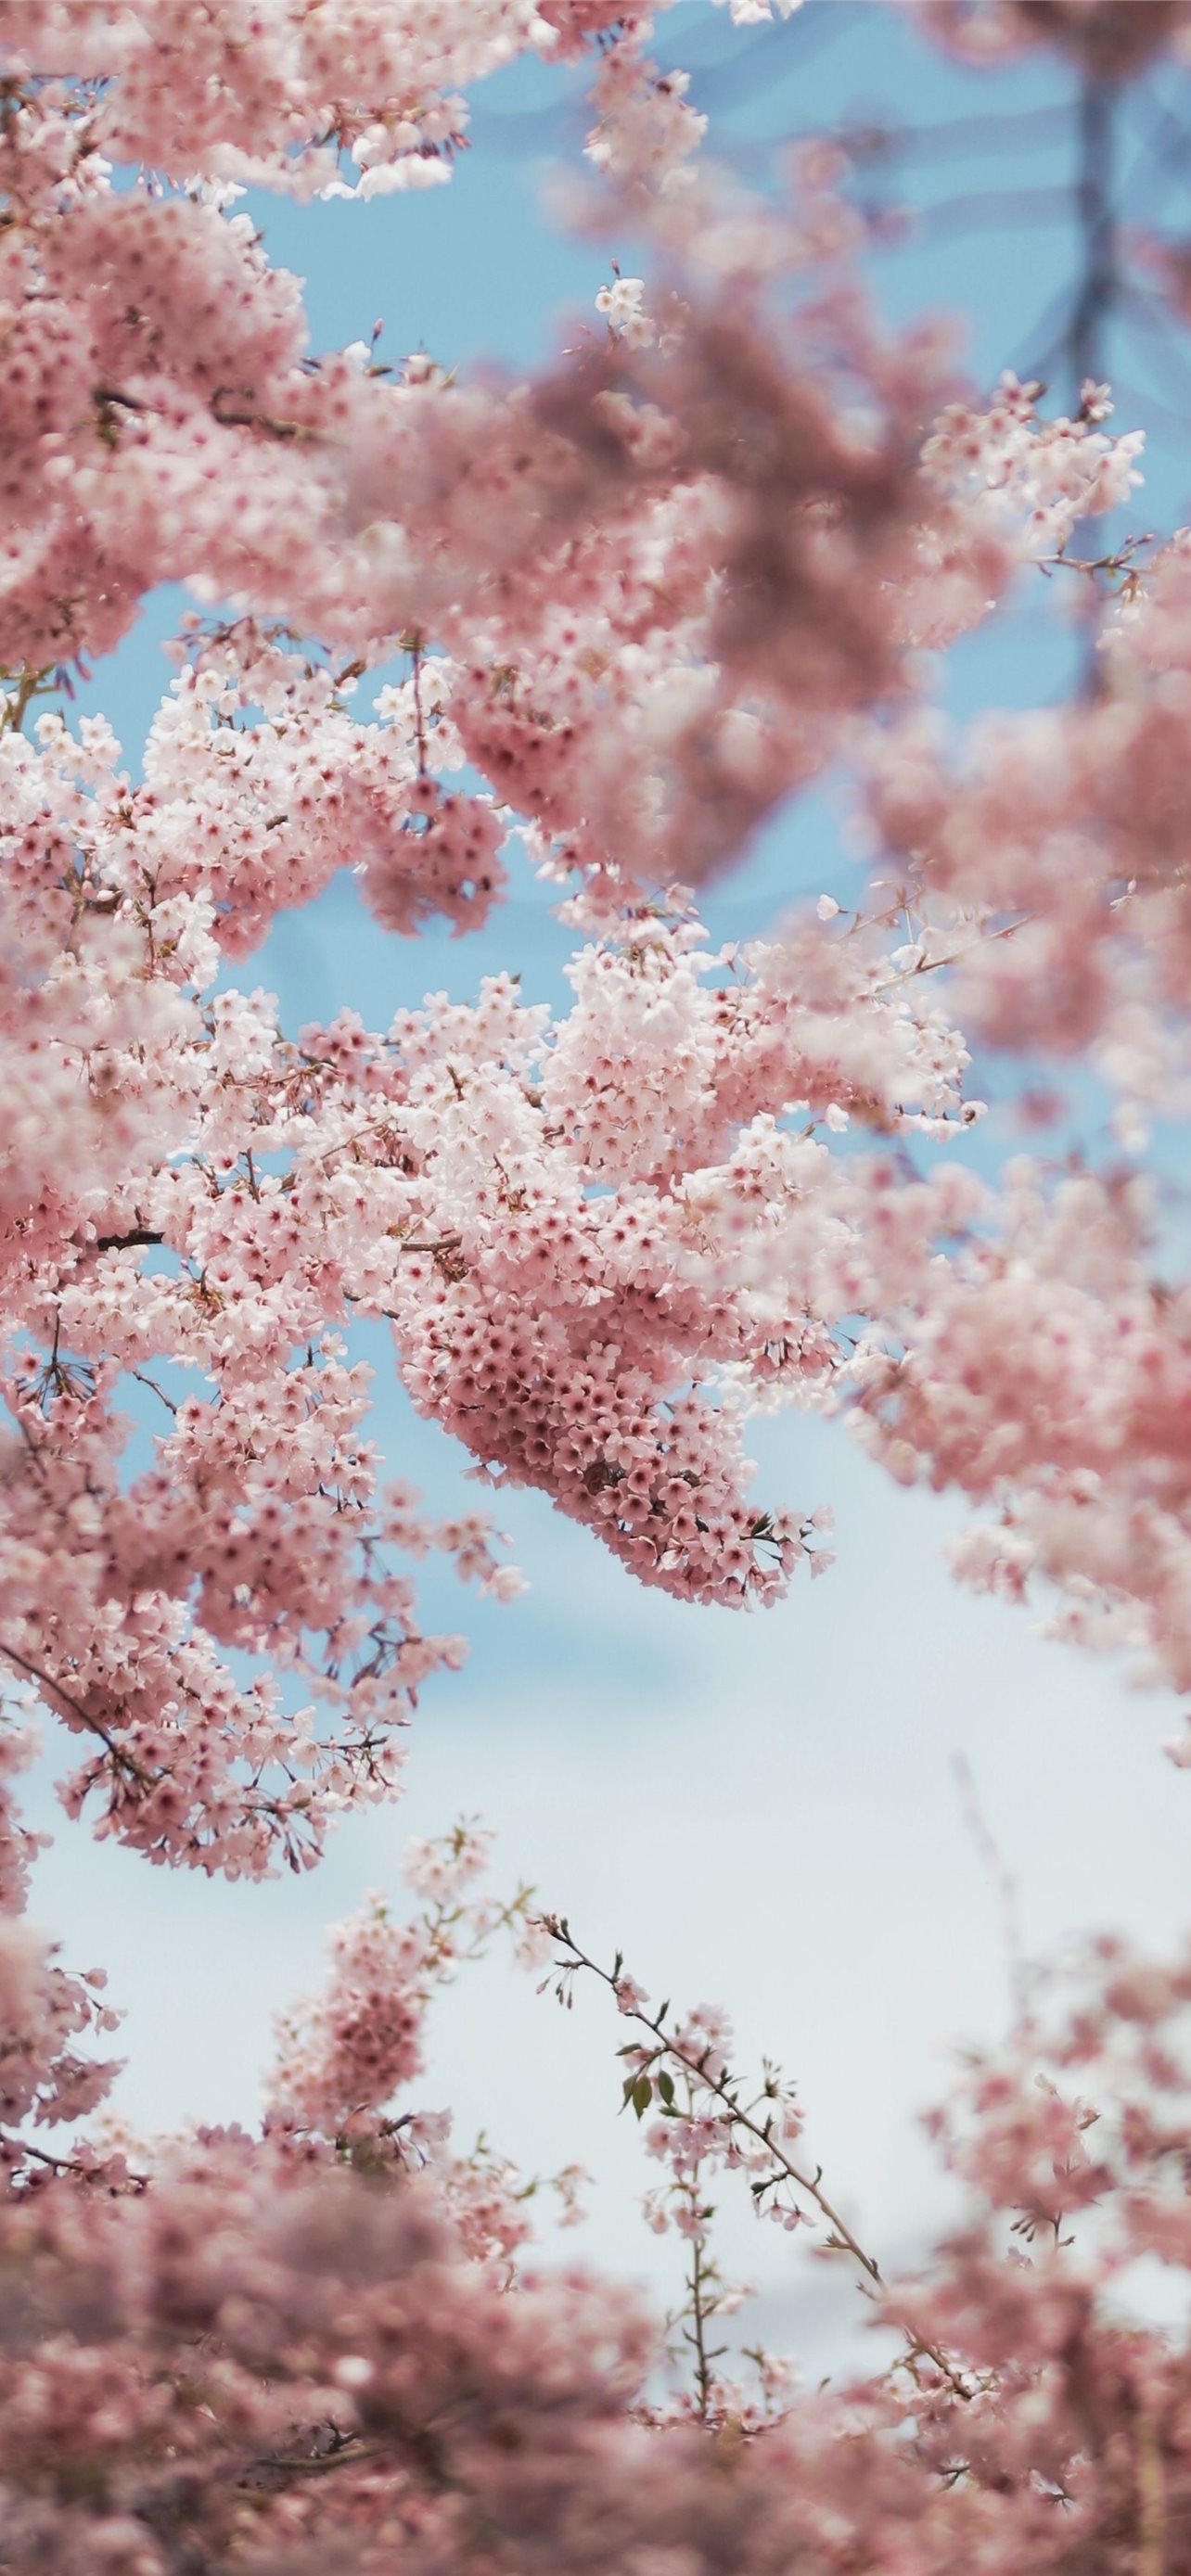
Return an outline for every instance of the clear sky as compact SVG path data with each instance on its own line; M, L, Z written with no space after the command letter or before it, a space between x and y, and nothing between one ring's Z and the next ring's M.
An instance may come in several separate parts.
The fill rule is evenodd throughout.
M1109 1922L1162 1941L1183 1921L1188 1782L1161 1759L1174 1707L1033 1634L1023 1615L958 1593L942 1560L955 1508L897 1490L854 1452L843 1430L788 1417L756 1428L764 1498L837 1508L839 1561L829 1579L750 1619L649 1594L535 1494L501 1497L500 1516L533 1589L506 1610L431 1583L428 1615L472 1637L467 1670L430 1690L412 1737L405 1805L345 1827L320 1874L256 1890L163 1874L64 1825L39 1871L37 1908L75 1958L108 1963L132 2063L119 2102L139 2122L251 2116L273 2008L319 1978L321 1928L372 1886L394 1887L402 1842L475 1810L499 1830L497 1877L531 1876L595 1949L619 1947L652 1994L727 2005L749 2056L768 2050L801 2079L812 2147L847 2214L888 2263L911 2250L941 2204L912 2115L939 2090L951 2041L993 2037L1007 2011L1006 1945L996 1892L964 1827L953 1762L963 1755L1020 1899L1031 1950ZM785 28L733 35L722 12L685 0L658 34L666 59L689 65L720 144L748 175L775 138L838 123L911 127L915 149L899 170L872 161L872 183L933 212L873 279L887 310L963 309L974 376L1038 368L1072 257L1070 79L1049 57L982 79L946 63L877 0L816 0ZM572 83L522 65L477 95L469 151L449 187L356 205L252 201L274 257L304 276L315 348L366 337L382 315L388 356L420 347L464 369L488 354L517 369L545 358L609 273L599 246L569 239L542 208L552 154L583 131ZM468 1973L442 2009L426 2104L454 2103L461 2144L479 2127L531 2169L580 2158L600 2179L585 2243L600 2262L676 2290L679 2245L647 2235L632 2206L654 2174L617 2109L616 2027L593 1988L566 2017L501 1965ZM402 943L377 931L342 878L308 915L284 919L241 977L278 991L289 1026L351 1004L376 1026L429 988L465 995L496 965L520 970L531 997L559 1000L567 940L525 865L485 934ZM729 2259L765 2285L764 2331L818 2368L844 2350L859 2306L844 2272L816 2270L742 2210L724 2235ZM851 884L830 792L784 815L708 909L717 935L756 934L793 895ZM1061 682L1070 644L1036 595L959 653L947 688L957 709L1046 698ZM1151 432L1146 527L1179 516L1178 377L1147 320L1110 352L1121 383L1117 425ZM412 1475L441 1504L478 1500L460 1449L413 1417L377 1334L377 1434L392 1472ZM167 674L158 650L178 597L158 602L84 695L110 713L132 759ZM1166 216L1156 93L1128 138L1130 201L1151 218ZM1009 1074L992 1065L976 1086L997 1104L986 1153L1017 1144Z

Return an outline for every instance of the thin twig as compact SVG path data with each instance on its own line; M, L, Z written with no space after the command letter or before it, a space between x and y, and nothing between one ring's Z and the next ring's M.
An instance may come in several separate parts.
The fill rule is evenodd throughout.
M870 2283L883 2292L886 2286L877 2259L863 2247L822 2188L822 2168L812 2175L803 2171L772 2136L772 2122L761 2123L737 2101L727 2076L713 2077L707 2070L707 2052L701 2057L688 2054L664 2028L662 2014L655 2017L636 2005L625 2016L648 2029L660 2048L723 2104L732 2121L761 2146L792 2184L812 2201L827 2222L836 2245L850 2253ZM541 1918L550 1936L571 1952L571 1961L560 1963L571 1974L576 1968L590 1971L616 1995L618 1980L583 1951L573 1937L565 1919L547 1915ZM972 2394L947 2358L935 2347L924 2342L916 2348L934 2363L958 2396L968 2401Z

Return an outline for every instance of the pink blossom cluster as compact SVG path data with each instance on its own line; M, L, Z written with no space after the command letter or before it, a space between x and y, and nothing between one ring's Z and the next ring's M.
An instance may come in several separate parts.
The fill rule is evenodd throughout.
M328 1936L331 1971L323 1989L277 2016L275 2059L264 2088L266 2134L392 2179L413 2172L429 2173L466 2253L510 2281L514 2259L535 2235L529 2204L545 2189L557 2200L558 2225L571 2228L582 2216L580 2192L588 2177L577 2163L543 2180L529 2179L480 2139L469 2155L454 2149L452 2113L394 2106L424 2070L425 2023L434 1995L467 1962L482 1957L497 1932L508 1934L521 1964L537 1964L550 1945L529 1910L533 1891L522 1885L504 1902L474 1885L486 1872L492 1836L473 1822L461 1822L440 1838L407 1846L402 1876L423 1904L414 1921L398 1922L379 1891Z
M201 598L278 616L368 666L404 635L447 646L461 662L453 713L467 752L543 834L608 869L690 879L726 856L780 794L830 756L838 718L906 686L906 648L947 639L983 614L1009 574L1019 540L966 491L947 494L917 464L922 420L941 394L940 357L929 333L888 345L839 289L787 325L722 271L724 229L711 200L686 231L684 284L659 347L580 348L529 388L453 383L423 360L393 381L364 345L311 364L296 281L269 266L249 220L187 195L115 187L78 99L17 89L0 144L0 178L11 208L0 267L7 361L0 413L0 660L29 689L56 667L119 641L144 590L165 579L188 580ZM427 873L482 872L494 855L492 828L473 814L423 815ZM1090 431L1084 484L1107 489L1099 434ZM822 258L812 222L807 245L787 226L795 265ZM386 917L405 924L397 886L380 895Z
M157 1855L249 1868L312 1858L340 1805L393 1788L398 1730L422 1681L461 1648L420 1634L410 1582L385 1551L443 1545L490 1586L511 1588L476 1520L430 1532L402 1493L385 1498L363 1427L366 1383L333 1338L354 1315L388 1317L414 1402L464 1439L483 1475L539 1485L645 1578L695 1600L771 1599L800 1558L826 1563L814 1520L752 1505L739 1421L749 1403L860 1396L892 1462L886 1382L918 1389L931 1474L984 1489L927 1424L954 1407L946 1300L974 1313L973 1278L938 1253L978 1227L977 1200L944 1177L892 1208L889 1164L837 1157L822 1139L853 1125L936 1137L966 1123L964 1040L918 979L949 963L980 1024L1016 1039L1056 955L1070 978L1119 977L1102 1048L1151 1097L1170 1069L1129 935L1174 967L1170 918L1119 903L1120 861L1077 901L1065 802L1038 876L1039 799L1003 862L985 809L970 826L903 724L867 756L881 828L922 880L923 931L892 947L879 918L699 961L697 930L640 893L723 865L786 790L854 739L853 717L916 686L912 648L963 632L1042 542L1064 563L1075 527L1129 494L1138 441L1106 435L1100 387L1065 421L1009 379L988 411L938 407L940 352L930 332L888 342L849 291L803 295L784 321L727 259L714 195L696 191L664 334L579 351L531 388L454 386L426 363L392 383L364 349L309 366L296 284L270 270L248 225L190 197L112 188L82 94L16 90L3 141L9 187L11 604L22 621L44 582L38 634L15 633L1 788L11 873L10 1411L4 1654L91 1749L68 1794ZM480 921L501 890L507 818L597 938L575 961L576 1008L554 1026L497 977L472 1009L438 998L373 1038L352 1018L285 1039L267 996L210 991L217 967L348 863L384 927ZM190 633L135 786L105 725L20 727L60 656L118 634L145 586L169 571L330 639L326 656L247 616ZM1052 721L1085 734L1098 823L1113 781L1136 834L1127 761L1143 675L1176 745L1178 547L1105 652L1130 711L1113 735L1075 710ZM1157 1636L1139 1546L1108 1559L1086 1514L1083 1561L1045 1545L1038 1562ZM169 1414L151 1470L125 1475L120 1381L140 1380ZM357 720L351 694L399 643L411 670ZM609 98L638 59L632 26L602 49ZM1020 921L1026 874L1054 890L1054 920ZM205 1376L215 1396L161 1384L161 1368ZM1017 1512L1026 1469L1018 1456L997 1495ZM1057 986L1069 1045L1091 1032ZM808 203L836 184L802 159ZM444 785L467 761L491 790ZM1148 736L1139 763L1166 816ZM1158 1627L1180 1634L1172 1577ZM126 28L130 78L148 18ZM315 34L278 12L278 42ZM265 1666L247 1685L229 1655Z
M852 1381L862 1436L900 1481L959 1487L981 1506L981 1518L953 1549L957 1567L977 1587L1021 1598L1039 1574L1057 1588L1056 1630L1089 1645L1123 1647L1182 1692L1191 1684L1191 1519L1187 1427L1191 1402L1191 1312L1185 1280L1168 1287L1153 1271L1153 1194L1137 1176L1105 1180L1087 1171L1051 1182L1044 1169L1024 1158L1008 1167L997 1202L970 1203L971 1228L952 1260L920 1274L904 1315L902 1347L859 1358Z
M1185 1033L1191 950L1182 787L1191 714L1186 615L1191 569L1182 532L1145 567L1125 567L1097 648L1096 696L1022 714L995 714L974 725L957 751L937 719L923 712L873 745L868 762L870 809L884 851L903 869L922 912L928 954L951 959L955 1006L969 1025L1000 1047L1090 1060L1118 1097L1121 1140L1139 1149L1154 1116L1184 1116L1191 1095Z
M397 1791L403 1737L423 1686L465 1649L424 1629L412 1569L433 1549L499 1599L519 1588L485 1515L433 1519L378 1457L352 1325L386 1320L403 1385L493 1485L531 1485L677 1600L743 1608L830 1564L830 1513L758 1505L743 1424L777 1403L846 1411L895 1479L962 1491L979 1515L955 1552L969 1582L1055 1601L1061 1631L1191 1687L1191 1303L1137 1160L1146 1117L1188 1106L1186 828L1191 541L1084 532L1133 502L1140 445L1091 374L1065 416L1009 375L986 404L958 387L940 330L884 331L856 288L865 231L841 148L803 143L783 191L746 193L697 171L706 122L683 76L651 61L646 11L593 0L0 0L0 1277L0 1655L7 1695L0 1738L0 2561L17 2576L390 2576L956 2576L1178 2576L1191 2561L1191 2400L1186 2333L1147 2319L1146 2278L1186 2274L1190 1972L1100 1944L1058 2019L1032 1990L1003 2057L977 2061L937 2127L964 2209L922 2277L890 2288L807 2151L799 2093L774 2065L746 2082L721 2011L656 2009L621 1959L599 1971L560 1921L481 1887L488 1838L471 1823L407 1855L413 1919L372 1896L331 1935L327 1982L280 2017L263 2136L205 2131L143 2149L90 2119L113 2082L102 1971L70 1971L25 1911L41 1836L17 1809L38 1699L76 1762L61 1799L156 1862L253 1877L316 1863L339 1815ZM367 197L445 177L466 120L460 91L528 50L592 66L588 167L650 272L601 291L592 328L531 383L450 379L427 357L390 372L371 343L311 361L300 291L233 206L243 182ZM414 2100L436 1990L501 1931L563 1997L596 1972L622 2015L621 2088L659 2173L646 2218L682 2244L685 2292L660 2336L616 2288L525 2261L536 2191L577 2215L578 2167L539 2184ZM513 835L565 897L572 1002L555 1014L503 972L369 1029L350 1007L299 1031L223 970L347 868L384 932L479 925L502 896ZM898 2358L835 2394L717 2343L739 2300L715 2264L712 2199L739 2179L760 2216L855 2266ZM884 873L853 910L827 894L762 941L709 944L686 889L731 866L789 791L835 764L851 767ZM946 737L929 710L929 664L1020 584L1078 584L1094 629L1083 696ZM934 1161L979 1118L961 1020L978 1040L1092 1066L1114 1093L1119 1170ZM1050 42L1095 96L1189 42L1186 0L923 0L923 25L971 62ZM106 722L48 704L169 579L196 598L136 777ZM737 25L790 16L795 0L729 0ZM1178 311L1180 259L1148 245Z
M986 494L989 510L1023 533L1027 548L1041 555L1063 555L1075 529L1085 520L1125 506L1143 478L1136 463L1144 447L1144 434L1134 431L1115 439L1098 425L1112 412L1106 389L1086 384L1076 418L1041 416L1038 407L1042 386L1022 383L1007 370L988 411L978 413L966 404L949 405L941 414L922 450L923 469L940 490Z
M1051 423L1009 392L987 417L947 411L919 462L922 423L946 387L930 332L887 342L840 283L782 322L746 277L764 206L724 219L713 193L698 192L657 347L623 331L603 353L582 346L533 387L453 384L422 360L393 382L364 346L311 364L296 281L270 268L248 221L190 196L114 188L82 95L17 90L0 148L11 207L0 282L8 313L0 650L25 700L60 664L118 641L145 589L167 577L333 642L341 670L269 664L266 638L229 668L213 644L155 735L133 826L159 846L201 796L211 885L223 912L233 869L244 894L241 944L264 926L254 876L308 895L348 843L384 926L407 930L433 910L477 921L501 887L499 815L481 798L435 788L436 767L464 754L527 824L542 863L613 887L697 880L732 857L773 804L840 750L850 715L907 691L914 648L945 644L985 614L1021 556L1128 489L1137 441L1108 439L1091 418ZM398 733L354 725L339 699L401 639L411 640L428 703L406 710ZM830 259L834 163L815 173L803 155L798 219L772 226L796 270ZM626 32L602 56L604 85L623 79L646 120L679 95L644 72ZM269 696L264 722L250 720L242 700L254 682Z
M635 380L670 423L671 489L608 512L552 560L549 590L524 605L516 630L472 630L485 652L460 659L447 707L471 761L531 823L530 844L547 865L625 881L697 883L740 853L758 823L782 797L851 744L847 718L862 707L903 696L914 686L914 653L947 647L985 615L1022 562L1066 545L1076 524L1120 506L1138 482L1139 434L1110 437L1096 404L1073 421L1042 417L1035 388L1006 381L988 412L946 408L920 451L909 423L939 392L938 354L931 344L888 346L846 297L802 317L787 354L736 274L731 306L683 304L662 332L616 326L618 386ZM861 372L885 413L865 429L827 409L801 362L813 350L819 366ZM577 377L558 380L540 400L578 443L586 434ZM695 261L721 256L712 222L693 236ZM758 432L749 446L738 435L741 406Z
M493 1927L492 1899L463 1894L486 1868L492 1836L471 1824L461 1824L444 1837L408 1847L403 1874L408 1885L424 1899L424 1913L412 1923L395 1924L382 1894L373 1892L356 1915L336 1927L328 1938L333 1972L322 1994L291 2007L278 2023L276 2064L265 2096L272 2110L291 2124L342 2139L371 2134L376 2113L422 2071L421 2027L434 1986L448 1975L459 1954L471 1955ZM520 1897L501 1919L515 1923L522 1909Z
M383 1488L366 1426L368 1378L335 1338L354 1315L388 1317L413 1400L460 1435L488 1475L541 1486L647 1579L694 1599L769 1599L800 1558L823 1561L814 1524L752 1505L736 1410L725 1411L716 1385L818 1396L841 1360L835 1330L858 1302L852 1186L807 1125L941 1131L966 1121L964 1047L911 981L887 974L880 945L823 936L709 956L694 920L643 907L575 960L575 1007L557 1024L497 976L470 1008L439 996L374 1037L350 1014L285 1040L269 995L210 990L222 947L244 946L280 901L311 890L339 857L335 804L374 818L374 867L420 847L429 759L452 756L434 663L382 694L383 722L354 726L330 676L248 628L187 655L150 740L143 786L130 787L108 728L85 723L77 744L56 714L0 743L11 803L14 1103L5 1236L10 1444L4 1472L0 1647L89 1751L67 1794L156 1856L242 1870L313 1858L340 1806L393 1789L398 1733L427 1674L459 1659L460 1641L421 1633L409 1577L391 1558L437 1545L493 1590L512 1587L475 1515L432 1529L401 1488ZM138 1384L157 1416L154 1462L128 1478L124 1402ZM762 1273L784 1214L804 1245L785 1283ZM248 1654L265 1666L250 1684L227 1658Z
M337 870L350 865L383 927L409 936L438 912L458 931L480 926L505 883L499 853L507 829L489 800L444 785L444 772L461 769L464 757L445 705L454 666L443 658L413 657L413 677L376 694L380 722L361 721L350 712L359 670L335 669L245 622L207 632L196 625L176 649L180 669L146 736L140 782L133 785L119 764L119 747L90 728L86 738L111 754L93 756L86 776L91 798L75 812L104 875L134 866L139 884L152 883L158 911L172 902L177 919L203 920L225 955L240 956L260 943L277 911L309 902ZM53 718L41 718L38 736L43 752L57 748L67 769L73 749ZM207 981L211 950L191 947L177 961L199 983ZM24 744L11 753L17 762L30 758Z
M529 52L556 63L580 59L599 43L598 69L636 67L653 19L674 0L651 0L650 9L618 0L389 0L210 0L199 14L172 0L28 0L0 0L0 47L14 80L52 79L59 113L75 110L74 84L84 84L86 148L183 183L196 177L220 194L252 182L308 195L366 197L444 181L468 123L467 102L460 94ZM725 0L734 26L790 17L802 0Z
M202 2131L161 2151L145 2177L79 2158L11 2196L0 2219L8 2297L0 2343L0 2463L7 2553L17 2576L107 2569L164 2576L190 2557L257 2567L328 2565L375 2576L398 2554L413 2570L571 2571L588 2576L673 2563L707 2576L728 2565L761 2576L793 2562L823 2576L868 2563L949 2576L959 2563L1061 2576L1181 2564L1191 2511L1185 2330L1146 2323L1130 2283L1149 2265L1177 2287L1191 2254L1182 2177L1190 2078L1181 2041L1191 1983L1185 1959L1155 1964L1101 1943L1080 1990L1056 2011L1032 1994L1004 2055L975 2062L953 2110L936 2124L965 2203L924 2275L880 2290L873 2318L907 2337L906 2360L835 2390L804 2391L765 2363L758 2396L733 2413L721 2379L704 2416L659 2406L649 2387L657 2340L632 2300L575 2269L546 2276L477 2260L434 2170L335 2171L315 2140ZM714 2082L718 2023L706 2014L685 2030Z
M921 15L935 40L977 66L994 66L1037 44L1050 44L1066 52L1094 78L1110 81L1135 75L1154 55L1168 51L1177 61L1185 61L1191 48L1191 14L1184 0L898 0L900 4Z
M420 1924L396 1925L389 1919L383 1897L373 1895L356 1915L337 1927L331 1937L333 1972L330 1986L319 1998L293 2006L278 2027L278 2060L269 2099L276 2109L302 2126L350 2137L354 2124L424 2071L420 2043L427 1977L432 1973L426 1932Z
M104 1970L94 1970L81 1977L55 1966L46 1940L22 1916L0 1914L0 2124L11 2129L30 2119L37 2123L70 2121L88 2115L105 2095L116 2071L112 2063L82 2055L73 2043L81 2036L114 2030L120 2017L99 1999L107 1982Z
M180 0L131 0L117 9L98 0L6 0L0 11L0 45L16 78L51 75L64 83L88 82L87 145L116 162L142 165L181 181L196 173L216 182L251 182L316 194L370 194L443 180L468 118L460 92L528 51L566 54L626 14L607 0L402 0L317 0L313 7L300 0L215 0L197 13Z

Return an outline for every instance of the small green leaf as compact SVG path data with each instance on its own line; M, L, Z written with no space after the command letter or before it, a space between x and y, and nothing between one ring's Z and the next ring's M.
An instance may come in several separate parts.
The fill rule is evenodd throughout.
M639 2121L651 2104L653 2091L651 2080L647 2074L643 2074L636 2079L631 2096L636 2115Z
M663 2104L668 2108L673 2107L675 2092L673 2080L669 2074L664 2069L659 2071L657 2078L658 2091Z

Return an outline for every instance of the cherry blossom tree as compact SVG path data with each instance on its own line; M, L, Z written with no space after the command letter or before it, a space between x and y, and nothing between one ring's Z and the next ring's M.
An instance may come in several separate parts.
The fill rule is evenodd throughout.
M1083 261L1060 326L1059 384L963 385L942 322L892 328L872 292L870 250L888 232L855 137L812 134L744 187L636 8L585 0L0 0L0 723L3 1370L0 1466L1 2563L21 2576L196 2576L201 2569L777 2576L782 2569L1172 2576L1191 2561L1191 2385L1184 2328L1153 2322L1135 2281L1188 2270L1187 1956L1153 1964L1095 1937L1071 1992L1026 1982L1003 2054L969 2066L935 2126L965 2212L917 2280L891 2282L804 2148L798 2090L774 2065L739 2073L724 2012L661 2004L524 1889L488 1895L484 1830L468 1820L406 1858L411 1907L382 1891L335 1931L326 1987L282 2017L262 2129L134 2141L103 2108L114 2072L103 1970L66 1964L26 1910L40 1836L18 1801L40 1714L65 1752L64 1810L156 1862L234 1878L313 1868L344 1811L394 1795L420 1688L466 1650L422 1625L415 1568L432 1550L500 1600L521 1582L486 1513L436 1520L378 1453L355 1327L384 1321L412 1403L462 1443L483 1483L537 1487L639 1578L688 1602L757 1609L832 1563L830 1503L753 1494L747 1419L789 1405L841 1417L892 1474L971 1501L956 1570L1182 1693L1191 1685L1191 1287L1147 1151L1153 1124L1187 1117L1190 930L1183 787L1191 706L1191 533L1141 527L1142 445L1102 383L1107 315L1135 294L1187 319L1189 249L1123 218L1111 185L1114 124L1134 84L1191 58L1186 0L896 0L928 39L988 70L1030 46L1055 50L1075 84ZM605 261L591 315L531 381L310 350L299 282L271 264L243 191L368 197L449 182L475 85L530 49L586 86L589 134L569 206ZM601 1982L622 2016L621 2096L660 2175L645 2204L686 2279L664 2328L612 2284L526 2256L535 2197L575 2217L583 2175L524 2176L417 2100L426 2016L443 1981L503 1938L567 2008ZM226 976L345 869L385 933L479 926L526 867L550 883L574 944L565 1012L534 1003L510 968L371 1031L348 1005L326 1026L285 1027L274 998ZM707 2192L724 2178L785 2234L808 2229L869 2295L884 2362L845 2390L808 2392L781 2358L733 2342ZM846 795L869 882L716 945L697 908L790 797L825 775ZM1059 703L947 726L946 657L1013 596L1079 603L1079 668ZM982 1067L1040 1058L1101 1087L1109 1141L1100 1154L980 1158ZM165 698L135 755L71 695L163 582L188 586ZM797 0L728 0L737 29L794 18Z

